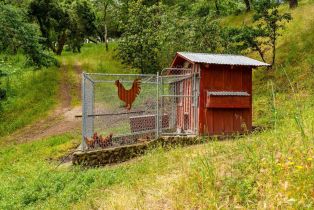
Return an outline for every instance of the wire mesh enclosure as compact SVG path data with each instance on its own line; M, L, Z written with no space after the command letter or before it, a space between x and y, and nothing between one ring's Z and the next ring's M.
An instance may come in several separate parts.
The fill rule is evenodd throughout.
M157 75L123 74L85 74L83 76L82 86L83 98L83 127L82 131L83 137L83 148L97 147L102 146L112 146L124 144L130 144L140 138L155 138L156 131L157 107Z
M167 119L169 125L166 127L161 127L161 133L164 135L181 135L196 134L197 130L197 106L198 108L197 102L198 89L197 80L198 82L197 74L194 73L192 69L174 68L169 68L162 71L159 79L160 83L159 88L160 86L159 97L160 99L159 114L161 121Z
M115 74L83 73L82 82L82 120L83 124L82 133L82 149L89 149L116 146L135 143L139 141L153 139L161 135L166 135L174 134L178 135L195 133L197 128L196 121L196 111L197 111L195 75L189 69L164 69L161 74Z

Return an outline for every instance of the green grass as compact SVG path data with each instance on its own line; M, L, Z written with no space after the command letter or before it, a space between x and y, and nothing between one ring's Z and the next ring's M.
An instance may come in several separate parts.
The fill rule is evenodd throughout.
M77 54L70 52L64 52L60 58L62 60L67 64L72 65L76 63L80 63L82 65L83 71L88 72L112 73L135 73L138 71L130 67L121 63L116 57L115 48L117 43L109 43L109 50L107 53L103 44L85 44L81 51L81 53Z
M178 147L168 151L160 148L149 152L144 156L120 165L99 168L85 169L62 166L56 169L59 158L80 142L75 134L68 134L49 138L34 142L1 148L0 153L2 158L0 162L0 209L74 209L89 209L94 208L115 209L142 209L157 208L162 209L168 207L172 209L194 208L209 209L220 207L229 208L240 207L249 209L262 208L314 208L314 161L313 98L304 98L305 104L302 114L305 126L306 137L303 138L294 120L294 108L286 97L280 104L278 125L276 130L269 130L233 140L215 141L207 144L183 148Z
M56 67L52 68L35 70L29 67L25 67L25 57L20 55L11 57L0 55L0 62L2 59L2 65L0 65L1 70L7 73L9 76L1 78L1 86L7 90L7 99L1 103L0 120L0 136L8 135L17 129L21 128L30 123L46 115L48 110L50 110L56 103L56 94L58 89L59 77L59 73ZM5 62L7 64L4 64L4 60L10 60Z
M279 41L277 70L271 71L260 69L254 72L254 120L256 124L270 127L262 132L231 140L215 141L206 144L182 148L178 147L168 151L160 148L149 152L144 156L119 165L86 169L70 166L61 166L56 168L59 158L67 153L79 143L79 137L71 133L44 139L39 141L17 145L4 145L0 150L0 209L152 209L236 209L314 209L314 123L313 71L313 24L314 18L311 14L314 8L313 3L304 1L293 13L294 20L289 24L284 35ZM129 69L113 59L113 50L104 54L103 46L90 44L82 49L82 54L65 53L61 58L69 65L73 65L77 60L87 69L93 72L120 72ZM248 19L246 14L234 19L231 17L226 20L232 25ZM73 73L71 84L77 82Z
M64 74L55 67L46 68L35 70L25 65L26 61L25 57L21 55L12 56L4 55L0 55L0 69L11 76L1 79L1 86L7 90L8 99L1 103L0 124L0 137L10 134L20 128L32 123L37 120L45 117L59 102L58 96L62 79L66 80L70 88L71 102L72 106L80 105L81 99L81 89L80 85L81 79L80 75L73 66L77 64L81 64L82 70L87 72L120 73L131 73L136 71L122 64L115 59L114 52L115 43L111 43L109 52L106 52L103 45L87 44L82 48L82 53L78 54L65 51L62 56L57 57L61 64L65 65L66 73Z

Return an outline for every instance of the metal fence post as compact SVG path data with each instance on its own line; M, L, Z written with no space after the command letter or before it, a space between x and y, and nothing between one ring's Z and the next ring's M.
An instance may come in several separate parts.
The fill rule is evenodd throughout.
M163 133L162 132L162 127L163 129L162 124L163 113L164 97L164 93L163 89L164 89L163 81L163 77L161 75L159 81L160 85L160 89L161 88L159 92L160 96L159 115L159 134Z
M193 120L194 134L196 134L196 129L197 131L196 127L197 121L196 123L197 117L196 119L197 114L197 110L196 97L196 71L195 73L196 69L195 64L193 67L193 73L192 71L193 77L192 81L193 83L193 93L192 93L193 95L192 96L194 113L193 112L194 117L193 117L194 119Z
M82 150L85 150L86 146L87 146L84 138L86 134L86 112L85 95L86 97L85 88L85 74L83 71L82 76L82 141L81 146Z
M157 103L156 108L157 108L156 117L156 138L159 138L159 72L157 72L157 79L156 77L157 83L157 101L156 99Z

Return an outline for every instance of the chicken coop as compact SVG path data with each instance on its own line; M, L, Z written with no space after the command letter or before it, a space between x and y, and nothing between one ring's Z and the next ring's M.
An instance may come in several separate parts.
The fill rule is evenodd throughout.
M252 69L261 66L268 66L270 65L244 56L236 55L210 54L200 53L178 52L175 57L171 65L172 68L189 68L196 77L194 86L188 81L178 81L178 85L183 95L188 95L192 91L195 95L195 101L185 98L182 104L178 103L177 114L179 120L177 124L180 129L185 130L191 128L199 135L224 135L228 134L241 133L252 130ZM188 110L197 105L197 111L192 113Z
M246 57L237 55L224 55L199 53L177 52L170 68L164 69L156 74L117 74L83 73L82 80L82 148L89 148L108 147L136 143L143 140L154 139L162 135L222 135L245 132L252 130L252 69L261 66L268 66L268 64Z

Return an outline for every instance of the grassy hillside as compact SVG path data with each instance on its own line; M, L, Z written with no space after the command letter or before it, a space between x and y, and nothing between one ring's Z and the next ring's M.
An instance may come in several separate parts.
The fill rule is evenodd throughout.
M102 44L94 45L96 44L85 44L80 54L74 54L70 52L64 52L60 59L64 61L67 65L73 65L78 62L82 67L83 70L87 72L115 73L135 73L138 71L122 64L115 57L115 53L116 43L109 43L109 51L105 53L105 46Z
M167 151L162 148L151 151L146 155L123 164L100 168L84 169L77 167L57 166L60 157L66 154L79 143L79 137L72 133L52 137L33 142L17 145L8 145L0 148L0 200L0 209L90 209L94 208L111 209L212 209L220 208L229 209L241 208L246 209L314 209L314 115L313 78L311 74L314 68L313 63L314 52L313 48L314 16L310 15L314 9L314 4L308 2L293 10L294 20L288 25L285 35L280 38L278 53L278 65L275 71L256 70L254 74L254 120L257 125L271 126L267 130L247 136L225 141L213 141L207 144L183 148L179 147ZM67 65L74 65L77 58L84 68L104 72L111 70L115 72L125 68L118 61L113 61L112 51L103 55L102 46L87 45L79 56L68 52L62 57ZM229 24L239 24L249 16L231 17L225 21Z
M3 102L1 102L0 113L0 137L11 133L17 129L22 127L38 119L43 117L47 114L47 110L50 110L56 103L56 96L58 89L58 85L60 78L56 67L45 69L34 70L30 67L25 67L26 59L24 56L20 55L14 56L0 55L0 70L9 76L0 79L0 85L6 89L8 98Z
M14 146L10 146L0 149L2 159L1 164L0 178L4 181L0 182L0 205L2 209L21 208L51 209L70 208L83 209L101 207L105 209L154 208L161 209L168 208L214 208L218 207L275 208L309 208L313 208L314 170L314 149L313 145L314 137L312 104L306 102L307 108L303 110L304 123L307 125L305 130L307 137L302 138L300 131L291 117L286 117L282 124L274 130L270 130L234 140L216 141L203 145L184 148L179 147L168 151L161 149L154 150L142 157L120 165L108 167L91 169L81 169L77 167L63 167L55 168L61 155L65 154L79 142L78 137L71 134L53 137L36 142ZM290 110L288 116L292 114Z
M109 52L104 53L104 45L86 44L82 49L82 53L76 54L69 52L64 52L62 56L57 57L61 65L61 68L53 67L34 70L32 67L25 66L26 58L21 55L14 56L0 55L0 70L9 75L0 79L1 83L0 85L7 89L8 99L2 103L0 115L0 137L10 134L18 129L23 127L43 118L60 103L59 98L63 79L70 86L71 106L80 105L80 94L78 90L80 85L80 71L93 72L109 72L113 73L122 72L137 72L122 64L114 58L114 53L115 43L110 45Z

